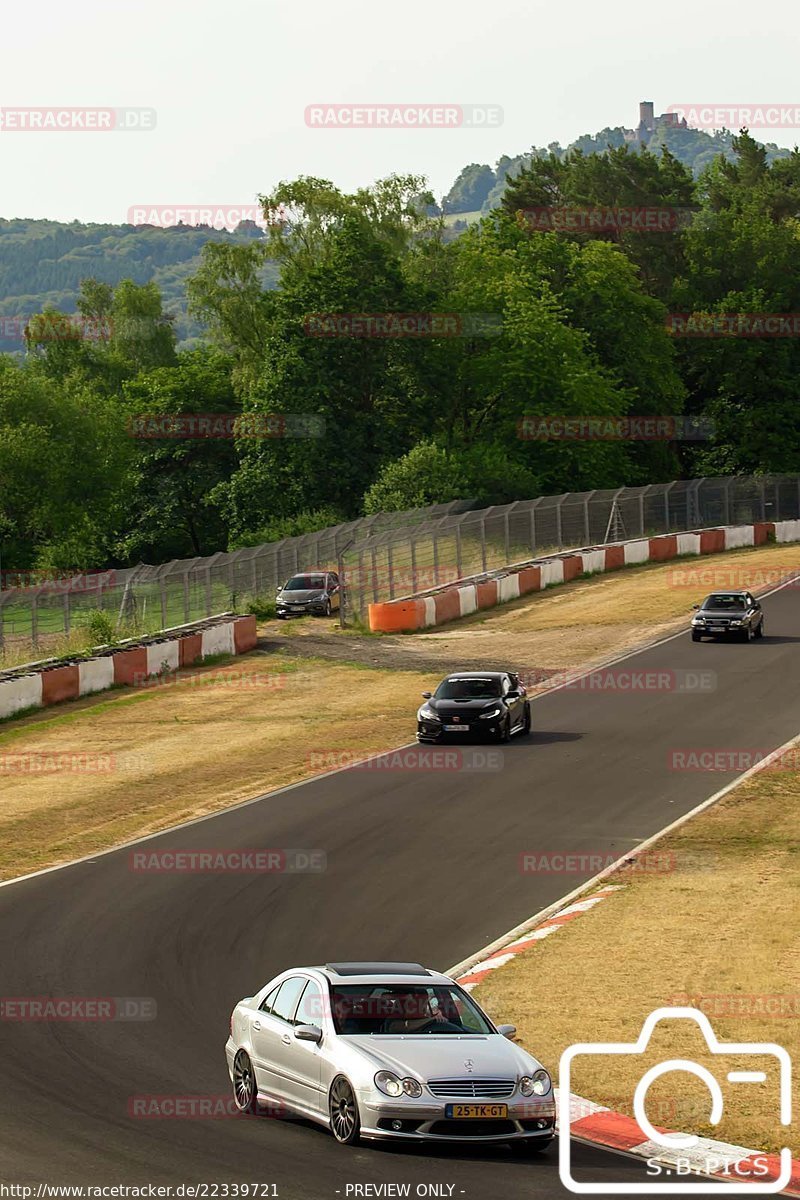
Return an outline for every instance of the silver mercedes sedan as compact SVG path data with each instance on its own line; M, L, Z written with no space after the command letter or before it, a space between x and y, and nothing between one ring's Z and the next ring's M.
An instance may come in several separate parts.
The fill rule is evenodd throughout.
M269 1109L275 1114L305 1117L328 1127L338 1142L353 1145L363 1138L415 1141L506 1143L526 1154L546 1150L555 1133L555 1103L551 1077L538 1061L511 1041L515 1027L494 1025L465 990L447 976L410 963L330 963L323 967L294 968L269 981L256 995L238 1002L232 1014L226 1054L237 1109L250 1114Z

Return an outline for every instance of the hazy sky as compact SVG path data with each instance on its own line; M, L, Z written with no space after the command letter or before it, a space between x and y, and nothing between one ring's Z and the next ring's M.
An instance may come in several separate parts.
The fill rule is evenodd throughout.
M338 2L275 3L271 0L34 0L0 0L0 107L131 107L156 109L157 125L153 132L0 132L0 216L123 221L132 205L245 204L281 180L305 174L328 178L347 190L393 172L425 174L436 194L445 193L464 164L488 161L611 126L636 124L639 99L653 99L658 112L679 103L800 105L797 64L800 17L796 0L683 5L496 0ZM489 129L314 129L304 123L307 105L352 103L500 105L504 123ZM780 128L755 134L789 147L800 141L800 129Z

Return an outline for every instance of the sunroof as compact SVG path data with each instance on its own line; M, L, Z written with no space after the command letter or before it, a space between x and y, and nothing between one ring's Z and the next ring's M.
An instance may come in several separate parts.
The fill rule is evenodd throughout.
M426 976L430 973L422 966L416 963L360 962L347 962L343 963L326 963L326 969L341 976L358 975L417 975Z

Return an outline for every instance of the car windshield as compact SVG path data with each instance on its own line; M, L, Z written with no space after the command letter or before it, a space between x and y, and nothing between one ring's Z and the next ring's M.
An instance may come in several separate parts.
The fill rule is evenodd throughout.
M466 993L456 986L394 985L361 985L332 986L331 998L334 1023L337 1033L347 1035L382 1035L423 1034L448 1035L491 1034L493 1030L483 1015Z
M469 700L492 699L502 696L500 679L488 678L452 678L444 681L440 684L435 693L435 699L460 700Z
M740 610L745 608L745 602L743 596L732 594L711 594L705 601L703 605L703 609L719 609Z
M317 590L324 589L325 584L323 575L298 575L289 580L285 587L286 591Z

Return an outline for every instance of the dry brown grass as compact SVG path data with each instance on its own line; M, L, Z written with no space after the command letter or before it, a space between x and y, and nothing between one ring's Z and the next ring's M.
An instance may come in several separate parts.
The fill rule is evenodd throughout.
M768 770L757 775L657 845L659 854L649 857L663 869L610 880L628 886L496 972L476 989L476 998L501 1020L514 1020L524 1043L556 1071L562 1051L574 1041L634 1041L646 1016L660 1005L687 1004L705 1010L720 1040L775 1042L785 1047L796 1063L800 1058L800 779L796 771ZM752 1148L775 1150L787 1144L800 1151L797 1126L787 1133L778 1125L777 1089L773 1083L724 1085L725 1115L720 1126L707 1124L709 1097L701 1082L683 1074L666 1077L654 1086L648 1112L655 1125L687 1130ZM580 1058L573 1065L572 1092L631 1115L633 1090L644 1069L665 1057L686 1057L702 1063L720 1078L719 1061L703 1053L700 1037L673 1027L653 1042L654 1054L616 1061L611 1072L608 1060ZM763 1010L783 996L785 1015L773 1016ZM767 1064L768 1076L776 1080L775 1063ZM664 853L674 869L663 871ZM749 1064L742 1058L734 1066L744 1070Z
M178 683L135 692L128 688L99 701L87 699L49 718L43 714L0 728L0 878L10 878L188 820L308 776L320 767L308 755L331 749L354 752L358 756L407 742L413 735L413 714L426 680L410 672L399 676L343 664L313 663L253 653L227 667L194 672ZM32 772L25 765L76 752L94 756L102 769L91 771L69 768ZM336 705L330 709L308 703L309 687L319 696L336 696Z

